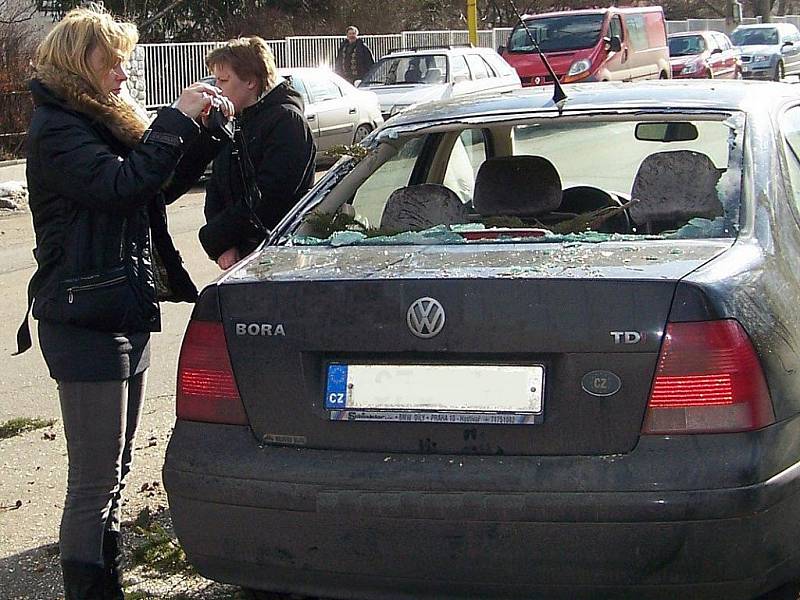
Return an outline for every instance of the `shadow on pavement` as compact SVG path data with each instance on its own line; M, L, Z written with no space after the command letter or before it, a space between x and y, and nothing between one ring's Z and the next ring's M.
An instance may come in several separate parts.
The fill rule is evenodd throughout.
M59 561L59 552L57 544L51 543L8 557L0 559L0 588L3 598L9 600L59 600L63 598L63 591Z

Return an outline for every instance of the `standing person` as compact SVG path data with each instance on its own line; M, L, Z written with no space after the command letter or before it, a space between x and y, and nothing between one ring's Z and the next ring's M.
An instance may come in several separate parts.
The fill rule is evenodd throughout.
M227 269L253 250L266 236L264 228L273 228L313 185L316 150L312 132L305 117L302 98L288 82L278 76L272 51L262 38L255 36L237 38L212 51L206 58L207 67L216 78L216 84L233 104L236 113L237 141L228 141L214 162L212 176L206 187L205 215L207 223L199 232L200 241L207 254L222 269ZM252 206L245 185L255 184L260 194Z
M349 26L346 31L346 39L340 44L335 61L335 69L338 74L351 83L363 78L375 62L371 49L359 38L359 31L357 27L353 26Z
M197 293L167 232L165 203L176 199L199 177L213 153L213 145L195 120L217 102L228 115L232 111L217 89L200 83L184 89L174 108L165 108L150 125L119 95L127 76L122 66L138 41L135 25L117 21L99 6L70 10L36 49L31 90L36 105L28 133L27 181L36 242L37 269L28 287L28 307L39 322L39 342L50 373L57 383L69 461L66 499L60 529L60 555L66 600L122 600L120 518L120 498L131 463L134 436L142 409L150 350L150 333L161 328L155 270L161 275L159 291L177 301L194 301ZM18 333L18 354L32 346L26 318Z

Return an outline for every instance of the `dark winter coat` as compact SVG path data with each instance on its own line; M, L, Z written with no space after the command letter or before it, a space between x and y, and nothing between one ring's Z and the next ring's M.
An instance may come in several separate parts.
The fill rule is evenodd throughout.
M130 114L99 103L83 90L73 77L49 73L49 78L33 79L31 88L36 106L28 134L27 181L36 242L35 256L38 266L29 286L29 301L33 301L33 316L40 320L39 331L42 350L53 377L60 380L87 381L123 379L147 368L149 332L161 330L154 262L158 262L172 301L193 301L198 294L168 233L165 205L184 193L200 175L215 151L210 138L202 139L199 125L175 108L164 109L137 142L143 124ZM135 274L131 287L138 298L138 315L124 332L106 332L78 326L66 316L64 280L82 280L89 274L112 271L124 264ZM18 335L19 352L31 346L26 323Z
M352 83L356 80L362 79L375 62L373 54L367 45L359 38L352 44L346 39L340 44L335 61L335 69L338 74L347 80Z
M212 176L206 187L205 213L207 224L200 229L199 237L202 245L209 257L214 260L231 248L237 248L241 256L248 254L264 239L265 233L258 226L258 220L269 230L277 224L313 185L316 150L312 132L305 117L302 97L285 80L267 93L255 104L245 109L237 119L237 126L241 131L240 139L244 140L252 165L256 184L261 196L257 206L253 207L258 219L253 219L253 214L244 196L242 177L234 152L234 142L227 142L214 162Z

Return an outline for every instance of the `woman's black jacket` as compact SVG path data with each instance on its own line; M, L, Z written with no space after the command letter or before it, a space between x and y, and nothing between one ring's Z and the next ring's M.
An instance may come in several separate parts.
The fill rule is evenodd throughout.
M183 194L199 177L215 150L212 139L203 141L199 125L177 109L168 108L161 111L139 144L131 149L115 137L99 116L73 110L39 81L33 80L31 88L36 106L28 134L27 176L36 243L34 253L38 267L29 285L29 307L32 300L34 317L57 323L69 323L64 314L63 281L114 268L122 263L129 265L134 276L134 285L144 307L141 320L128 331L160 331L160 319L153 263L160 263L159 272L166 277L171 296L163 299L193 302L197 292L168 233L165 206ZM26 321L18 334L18 351L24 351L31 345Z

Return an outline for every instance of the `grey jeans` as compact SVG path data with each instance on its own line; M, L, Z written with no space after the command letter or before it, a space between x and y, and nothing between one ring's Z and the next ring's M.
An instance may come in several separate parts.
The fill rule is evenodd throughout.
M131 463L134 436L139 423L146 382L146 371L126 380L98 382L57 382L69 460L67 490L60 531L60 559L85 563L103 564L103 538L105 530L120 531L120 498Z

